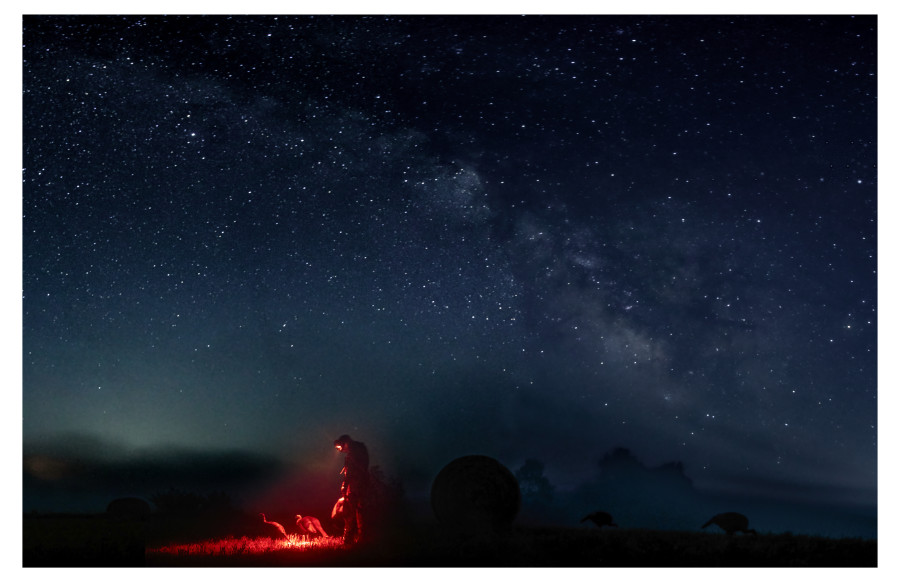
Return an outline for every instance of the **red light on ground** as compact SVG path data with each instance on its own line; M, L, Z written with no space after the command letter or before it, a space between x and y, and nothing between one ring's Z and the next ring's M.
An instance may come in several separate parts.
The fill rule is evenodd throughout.
M289 534L289 539L253 538L244 537L236 538L213 539L189 544L174 544L153 548L148 548L147 554L190 555L225 556L266 554L272 552L297 551L301 552L316 549L338 549L342 547L341 538L312 538L295 534Z

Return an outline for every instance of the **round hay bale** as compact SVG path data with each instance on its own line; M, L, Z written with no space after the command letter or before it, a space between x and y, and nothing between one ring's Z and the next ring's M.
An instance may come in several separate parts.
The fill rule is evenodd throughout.
M508 531L520 507L521 495L517 479L506 467L493 458L480 455L471 455L458 458L452 461L441 470L433 482L431 493L432 508L438 520L445 526L472 533Z

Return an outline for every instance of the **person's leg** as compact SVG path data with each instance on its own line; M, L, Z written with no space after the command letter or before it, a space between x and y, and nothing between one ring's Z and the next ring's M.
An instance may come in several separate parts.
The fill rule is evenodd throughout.
M345 500L344 510L345 524L343 539L343 544L350 544L355 542L358 535L358 504L355 496L348 495Z
M356 532L355 534L357 542L362 540L364 535L363 518L364 509L358 504L356 508Z

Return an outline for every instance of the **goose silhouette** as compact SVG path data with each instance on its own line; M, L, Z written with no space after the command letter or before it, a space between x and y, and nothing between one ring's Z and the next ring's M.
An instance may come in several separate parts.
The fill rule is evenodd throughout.
M259 513L260 517L262 518L263 522L272 526L276 528L282 535L286 539L290 540L290 539L286 532L284 527L280 523L272 521L267 521L265 513Z
M326 538L330 537L323 528L319 519L311 516L303 516L297 513L296 518L296 523L304 534L320 534Z

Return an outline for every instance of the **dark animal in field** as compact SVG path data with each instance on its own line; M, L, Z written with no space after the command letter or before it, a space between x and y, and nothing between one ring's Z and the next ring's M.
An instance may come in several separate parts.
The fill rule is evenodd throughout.
M107 505L106 512L109 517L120 520L145 520L150 516L151 510L150 504L145 500L135 497L116 498Z
M272 521L268 521L264 513L259 513L260 517L262 518L263 522L272 526L277 529L284 538L289 540L290 539L286 532L284 527L280 523Z
M701 527L704 528L712 524L718 525L722 529L729 535L733 535L736 532L742 532L746 534L752 534L756 535L756 531L752 529L748 529L749 521L747 517L742 514L735 512L725 512L714 516Z
M317 518L310 516L303 516L297 513L296 518L296 523L303 535L312 534L319 534L324 537L330 537L325 531Z
M584 517L580 522L590 521L602 528L603 526L618 527L617 523L614 523L611 514L603 511L596 511Z

